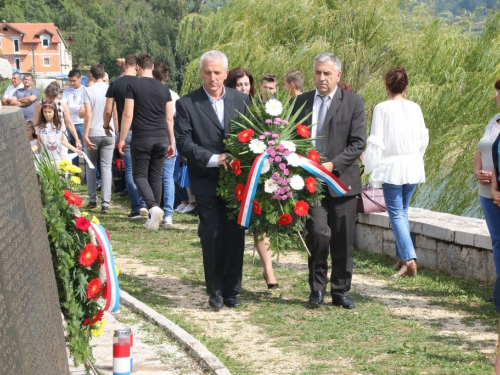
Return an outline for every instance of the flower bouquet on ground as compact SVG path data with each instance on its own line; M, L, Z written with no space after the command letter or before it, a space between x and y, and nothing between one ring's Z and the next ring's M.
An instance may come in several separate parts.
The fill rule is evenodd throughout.
M241 115L231 122L231 134L225 141L227 152L232 155L232 171L221 170L218 194L226 200L231 219L236 217L238 224L260 235L266 234L270 240L270 247L276 254L296 246L305 246L301 233L311 204L318 204L323 196L323 180L343 195L348 189L320 164L320 155L311 142L309 126L301 124L308 118L297 119L298 114L292 114L294 102L290 104L288 95L284 92L277 92L276 97L265 103L257 99L249 109L246 116Z
M47 157L34 158L40 179L43 208L59 297L61 311L65 320L66 339L68 347L76 365L84 363L91 368L93 360L92 350L89 342L91 337L101 335L104 325L103 314L105 310L115 311L118 306L118 287L108 234L100 224L96 216L80 211L83 199L70 191L73 186L80 183L79 178L73 175L81 172L80 168L74 166L67 160L63 160L57 165Z

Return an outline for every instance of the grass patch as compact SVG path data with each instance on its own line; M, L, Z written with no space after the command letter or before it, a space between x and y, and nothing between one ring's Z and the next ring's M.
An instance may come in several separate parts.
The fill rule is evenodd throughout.
M481 344L472 344L461 336L442 336L437 333L444 321L437 321L424 327L412 320L393 316L385 305L370 297L355 292L351 293L356 303L356 309L352 311L336 308L329 304L316 309L310 309L307 302L309 291L306 267L283 262L274 269L281 288L271 292L266 289L259 259L252 265L252 256L246 252L244 262L241 319L237 326L253 325L268 340L287 357L299 358L303 364L298 374L331 374L334 367L335 373L392 374L482 374L492 372L491 360L479 351ZM178 214L174 218L175 227L148 233L142 226L142 221L130 221L125 218L129 211L126 199L115 198L109 215L97 215L111 234L115 256L131 258L159 268L158 274L136 276L120 273L120 287L163 314L205 344L234 374L251 375L253 363L248 363L245 356L235 357L230 355L234 343L229 339L208 334L203 320L196 321L188 318L176 309L178 300L171 297L176 292L158 284L158 277L179 278L184 285L200 288L204 283L201 250L196 230L196 218ZM493 305L484 301L491 293L491 285L479 285L477 281L462 280L429 270L420 270L417 278L391 279L393 263L387 256L355 251L355 273L389 281L388 288L408 295L407 305L411 305L412 296L432 297L432 302L450 310L463 312L466 324L489 324L494 333L497 317ZM303 250L290 250L291 254L307 259ZM208 297L201 306L195 308L205 309ZM253 351L265 350L254 346ZM210 319L221 319L215 315ZM252 241L248 235L247 244ZM489 347L495 344L485 343Z

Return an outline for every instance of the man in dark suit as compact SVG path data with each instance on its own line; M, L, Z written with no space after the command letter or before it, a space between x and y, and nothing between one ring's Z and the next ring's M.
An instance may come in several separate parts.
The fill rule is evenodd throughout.
M215 193L219 183L219 166L223 166L228 171L229 155L225 154L223 140L228 137L230 120L238 116L238 112L246 114L246 106L251 104L248 96L235 90L222 86L228 72L228 64L227 57L219 51L210 51L202 55L200 61L200 74L203 86L176 101L175 135L179 154L188 160L188 170L192 193L195 195L200 218L198 232L201 242L207 294L209 294L209 305L215 310L222 308L224 304L229 307L240 307L240 301L237 296L241 289L244 242L244 230L238 226L235 220L228 220L225 202Z
M295 105L296 111L306 102L299 118L312 114L307 120L307 125L315 124L311 127L311 138L323 137L314 141L316 147L323 155L324 167L335 174L351 190L341 198L331 188L325 189L325 196L320 205L311 207L310 216L306 223L307 234L306 243L311 253L308 263L309 269L309 282L311 290L309 302L315 308L323 303L326 289L329 251L332 259L331 290L333 304L349 309L354 308L354 303L347 293L350 289L352 276L355 226L356 222L356 197L361 191L361 181L357 160L365 147L366 133L366 120L363 100L357 94L344 90L337 86L341 76L341 62L335 55L328 53L317 55L314 62L314 76L316 89L298 96Z

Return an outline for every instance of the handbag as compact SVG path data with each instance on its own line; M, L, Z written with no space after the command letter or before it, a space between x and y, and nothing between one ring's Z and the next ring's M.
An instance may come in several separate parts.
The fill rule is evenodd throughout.
M387 211L384 197L382 188L372 188L370 184L366 184L368 185L363 186L361 194L357 198L357 213L362 213L366 214L378 212L385 212Z

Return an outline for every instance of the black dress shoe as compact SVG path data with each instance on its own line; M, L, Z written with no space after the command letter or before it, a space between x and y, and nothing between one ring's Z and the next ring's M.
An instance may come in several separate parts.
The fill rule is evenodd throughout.
M209 305L212 309L217 311L223 308L224 302L222 296L214 296L209 298Z
M318 307L323 304L324 300L324 292L322 291L313 291L315 292L311 292L309 298L309 304L314 307Z
M340 306L346 309L354 309L355 305L351 298L348 296L338 296L334 295L333 297L332 295L332 302L334 306Z
M239 298L236 296L231 296L225 299L224 298L224 303L227 307L232 308L236 308L241 306L241 302Z

